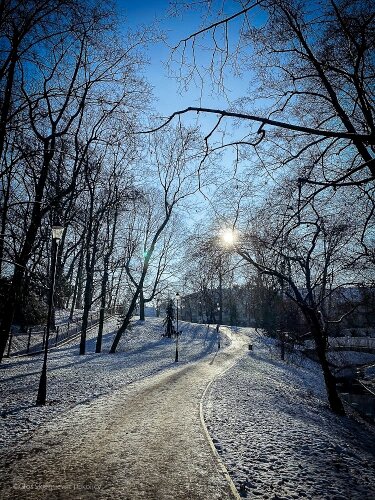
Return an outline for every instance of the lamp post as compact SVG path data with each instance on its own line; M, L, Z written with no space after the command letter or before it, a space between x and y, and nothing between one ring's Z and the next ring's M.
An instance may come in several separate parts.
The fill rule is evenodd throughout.
M160 315L160 307L159 309L160 302L160 298L158 297L156 301L156 315L159 319Z
M47 361L50 327L53 305L56 271L56 265L57 251L64 229L62 226L56 224L52 226L52 245L51 268L51 281L49 293L49 298L47 322L46 335L44 350L44 357L37 398L36 403L38 406L45 405L46 399L47 377Z
M217 334L218 350L219 350L221 346L220 337L220 333L219 329L221 324L220 318L220 314L221 310L220 305L221 304L217 303L217 309L219 316L219 320L216 327Z
M178 309L180 296L178 292L176 294L176 325L177 329L176 334L176 347L175 358L175 362L178 362L179 357L178 348L179 331L179 327L178 320L179 322L178 313Z
M199 311L198 309L198 314L200 317L200 322L203 323L203 310L202 301L198 301L198 305Z

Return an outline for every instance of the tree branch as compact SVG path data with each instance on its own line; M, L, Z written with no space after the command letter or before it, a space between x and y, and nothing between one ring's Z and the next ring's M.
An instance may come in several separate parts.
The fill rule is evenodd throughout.
M366 134L346 132L345 131L337 132L330 130L324 130L292 124L259 116L216 109L200 107L188 107L184 109L176 111L171 115L159 126L149 130L143 131L139 131L140 134L152 133L160 130L172 121L176 116L180 116L191 111L221 115L223 117L230 117L243 119L245 120L259 122L263 125L269 125L281 128L329 138L338 138L362 142L371 145L375 145L375 134Z

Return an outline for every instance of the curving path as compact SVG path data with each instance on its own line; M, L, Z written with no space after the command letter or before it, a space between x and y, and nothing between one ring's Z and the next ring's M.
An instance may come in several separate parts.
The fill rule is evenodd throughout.
M23 446L17 456L9 456L1 460L2 478L0 499L55 499L188 500L222 500L236 498L220 464L207 439L206 432L202 426L200 414L200 401L206 387L215 377L234 364L245 350L247 339L239 334L233 334L221 327L232 339L231 345L217 354L190 365L186 365L145 379L68 411L57 421L49 423L36 432L31 440Z

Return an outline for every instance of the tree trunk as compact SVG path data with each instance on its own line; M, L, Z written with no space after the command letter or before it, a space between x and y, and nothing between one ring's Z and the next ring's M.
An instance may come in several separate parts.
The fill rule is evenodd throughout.
M77 303L79 299L79 295L82 299L82 290L80 296L79 293L79 287L81 284L81 291L82 289L82 283L83 261L83 249L80 249L80 254L77 273L75 283L70 313L70 320L73 320L73 316L75 308L78 308ZM80 301L81 303L81 298Z
M121 338L122 335L128 327L132 316L136 307L137 302L140 292L140 287L138 287L133 297L130 305L128 309L127 313L121 326L117 332L109 353L115 353L119 342ZM143 287L143 282L142 285Z
M10 173L6 180L6 187L4 195L3 193L4 199L1 220L0 243L0 277L2 273L2 267L4 255L4 246L6 229L7 221L8 209L8 205L10 194L10 184L11 186Z
M86 339L86 335L88 326L88 318L92 303L93 291L94 269L96 258L97 246L96 248L97 238L97 231L95 233L92 252L90 257L89 249L87 249L86 262L86 279L84 297L84 307L82 319L82 325L80 347L80 353L81 355L85 354Z
M4 149L6 134L6 128L8 120L9 113L11 106L11 100L16 66L18 58L18 40L15 34L12 41L13 46L11 52L10 64L9 66L5 89L3 95L3 99L0 116L0 159L2 159Z
M318 317L315 311L309 310L306 316L311 327L311 331L314 337L318 359L322 369L327 395L331 410L338 415L345 415L345 410L337 390L335 378L331 372L326 355L326 348L325 333L322 328Z
M115 288L116 289L113 301L113 303L111 299L111 307L116 307L118 306L118 302L120 290L120 286L122 279L123 274L124 272L124 268L121 268L117 284ZM112 299L112 295L111 293L111 297Z
M104 316L106 304L107 283L108 281L108 268L109 254L106 254L104 261L104 271L102 279L101 288L101 303L100 310L99 325L95 352L100 354L102 346L102 341L104 322Z
M83 263L79 270L78 279L78 286L77 291L76 306L75 304L76 309L83 309L83 282L84 284Z
M86 337L88 325L88 318L91 307L93 290L93 270L90 268L87 272L86 276L86 280L83 309L81 333L80 348L79 352L81 356L85 354L86 341Z
M93 231L94 195L91 190L90 206L88 218L88 223L86 243L86 260L85 264L86 276L86 281L85 285L83 311L81 333L80 348L79 352L81 356L85 354L86 340L86 336L88 324L88 317L92 302L94 269L96 252L96 246L98 233L95 230ZM92 246L92 251L90 254L90 248L92 233L94 231L94 236Z
M140 319L141 321L145 321L145 302L144 298L143 287L142 287L139 294L139 299L140 315Z
M0 340L0 363L3 357L9 336L13 321L15 311L16 303L18 303L22 288L23 278L23 269L16 266L11 285L9 291L4 309L3 318L1 323Z
M53 136L51 140L44 140L44 149L43 164L35 191L35 197L32 208L30 222L26 231L22 248L18 256L15 261L15 267L13 276L7 299L4 305L4 314L1 322L0 333L0 362L1 362L8 339L13 320L16 304L22 294L22 288L26 267L32 253L36 237L41 223L42 215L41 205L50 164L53 158L55 143L55 139Z

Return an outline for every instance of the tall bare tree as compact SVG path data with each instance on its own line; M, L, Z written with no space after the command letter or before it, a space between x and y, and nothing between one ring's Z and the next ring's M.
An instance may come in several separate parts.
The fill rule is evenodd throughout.
M196 192L199 187L196 175L198 152L198 136L196 130L177 127L176 129L166 130L158 134L153 134L150 138L149 158L151 171L158 180L158 187L160 191L160 207L156 211L152 208L151 212L159 214L157 220L152 220L143 237L143 257L139 263L140 267L137 278L131 273L130 262L137 245L134 241L135 247L128 254L125 265L131 281L135 289L123 322L115 336L110 352L115 352L122 335L127 328L129 324L139 298L144 289L145 281L148 274L156 248L161 239L164 232L172 217L173 212L182 204L184 200Z
M273 158L275 150L280 153L288 143L288 153L284 154L283 165L295 165L309 153L309 167L300 180L305 184L311 180L316 182L315 174L321 173L321 160L327 155L335 155L346 160L337 166L326 161L323 174L318 181L324 186L342 186L372 182L375 175L374 149L375 145L373 75L374 25L375 19L373 5L370 1L324 0L305 3L281 0L259 0L252 2L199 2L206 7L203 27L187 35L174 49L173 58L180 61L180 73L184 74L186 84L195 77L204 83L207 73L221 89L225 90L226 72L230 69L248 82L248 93L230 105L229 109L213 109L204 106L204 91L201 106L191 106L173 113L165 123L188 112L218 115L217 123L206 135L207 152L229 146L236 148L239 156L254 151L261 156L259 166L273 169ZM204 67L197 62L198 44L211 51L208 66ZM221 125L229 119L239 132L223 140Z
M136 122L135 116L147 107L148 92L141 79L135 75L141 60L136 48L145 40L134 36L120 43L115 34L115 16L109 5L89 4L77 0L57 3L66 7L60 19L54 11L50 23L43 17L37 29L46 36L37 37L27 50L18 55L17 66L17 93L13 92L13 101L17 107L17 116L6 116L6 122L12 119L12 128L6 127L6 148L3 156L4 178L11 174L11 180L3 182L2 233L13 232L9 245L1 251L12 255L6 271L11 278L1 322L0 348L1 356L4 351L12 322L14 310L22 295L24 280L28 266L34 255L43 222L53 207L56 216L62 217L66 211L66 201L75 196L77 184L86 165L85 160L88 146L111 136L114 141L120 121L110 132L108 118L112 116L121 116L122 125L129 134ZM14 208L26 214L24 227L20 229L17 240L13 231ZM7 15L7 22L15 28L19 10L11 8ZM25 15L27 8L44 3L31 1L22 4L20 8ZM12 45L8 43L7 51L12 52ZM16 197L17 203L8 202ZM17 169L13 166L16 157ZM6 2L11 6L16 3Z

